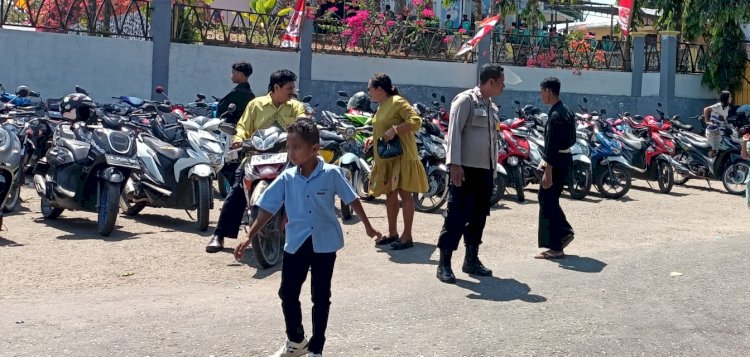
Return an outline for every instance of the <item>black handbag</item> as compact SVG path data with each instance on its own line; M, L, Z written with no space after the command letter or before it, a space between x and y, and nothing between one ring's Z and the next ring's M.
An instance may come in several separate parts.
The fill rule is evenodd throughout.
M378 154L379 157L385 159L397 157L403 154L401 143L399 137L395 137L389 141L387 141L382 138L379 139L377 144Z

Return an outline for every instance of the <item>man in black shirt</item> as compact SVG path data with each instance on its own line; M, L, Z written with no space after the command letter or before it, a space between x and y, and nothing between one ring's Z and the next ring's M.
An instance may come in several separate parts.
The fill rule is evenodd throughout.
M561 85L559 79L551 77L544 80L540 85L541 97L544 104L552 106L545 128L545 145L542 153L544 172L539 193L539 205L540 209L538 237L539 247L549 249L535 256L538 259L559 259L564 257L563 249L574 239L574 232L567 220L559 202L560 196L572 162L570 148L575 142L576 135L575 118L569 108L563 104L559 97Z
M236 109L231 115L227 115L226 122L236 124L244 112L247 105L255 96L250 87L248 80L253 71L250 63L243 61L232 64L232 72L231 79L237 86L218 102L218 114L221 115L226 111L230 104L235 104Z
M248 80L252 72L252 67L250 63L244 61L240 61L232 65L232 72L231 79L233 83L238 84L228 94L219 101L217 109L219 115L223 114L231 104L235 104L236 108L234 112L226 116L226 123L236 124L244 112L247 105L255 96L250 87ZM224 166L221 171L223 175L227 180L230 188L234 184L235 178L235 172L238 167L238 163L231 163Z

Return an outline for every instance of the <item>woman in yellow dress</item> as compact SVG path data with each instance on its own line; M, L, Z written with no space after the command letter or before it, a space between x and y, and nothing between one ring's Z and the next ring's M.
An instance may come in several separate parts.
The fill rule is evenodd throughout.
M389 235L378 241L377 245L390 244L392 250L400 250L413 247L412 227L415 209L413 193L425 193L429 189L426 174L418 155L414 134L421 128L421 119L405 98L401 97L387 74L377 73L368 82L368 93L372 101L378 102L378 108L372 120L373 136L366 142L366 146L374 145L374 164L370 179L370 194L374 196L386 194L386 203ZM398 136L402 149L402 155L390 158L379 158L377 144L379 140L389 141ZM404 229L399 239L397 227L397 218L400 205L403 210ZM401 197L401 205L398 204Z

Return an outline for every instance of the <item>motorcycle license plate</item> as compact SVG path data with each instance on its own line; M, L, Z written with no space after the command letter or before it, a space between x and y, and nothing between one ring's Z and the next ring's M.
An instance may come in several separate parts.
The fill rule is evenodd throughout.
M130 168L135 169L139 169L140 165L137 159L120 156L108 154L106 154L106 160L108 165Z
M253 155L250 161L251 165L264 165L279 164L286 163L287 159L287 153L276 153L274 154L261 154Z

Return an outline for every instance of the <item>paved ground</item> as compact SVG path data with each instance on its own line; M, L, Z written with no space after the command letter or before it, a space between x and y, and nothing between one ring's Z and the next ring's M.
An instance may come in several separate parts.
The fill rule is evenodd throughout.
M743 198L725 194L700 182L677 188L671 196L655 193L641 180L633 190L623 200L611 201L595 197L579 202L564 200L564 207L578 234L564 261L535 261L537 208L534 190L526 192L532 202L522 205L506 201L492 213L480 255L497 277L476 279L458 272L463 249L454 263L459 280L457 285L440 284L434 277L437 255L435 243L443 217L418 213L415 230L418 243L413 249L397 252L376 249L358 224L344 226L348 245L340 252L334 278L333 301L326 356L454 356L595 355L744 356L750 346L748 310L748 213ZM24 189L24 211L7 217L0 241L0 356L70 356L267 356L283 342L283 322L277 296L279 269L259 270L253 262L238 264L228 252L211 255L202 252L210 234L197 234L187 215L181 211L148 209L137 219L120 217L118 231L105 239L95 234L95 214L66 211L58 221L45 222L40 219L38 198L30 189ZM385 231L384 206L377 202L365 206L376 224ZM302 297L306 326L310 324L308 283ZM219 203L211 218L218 216Z

